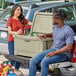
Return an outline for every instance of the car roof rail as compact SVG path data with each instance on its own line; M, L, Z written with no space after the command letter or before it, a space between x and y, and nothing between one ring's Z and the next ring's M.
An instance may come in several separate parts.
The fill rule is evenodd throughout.
M17 1L19 2L15 2L15 4L31 4L40 3L42 1Z
M16 4L20 4L20 5L32 8L35 8L39 6L35 4L37 3L41 3L41 1L20 1L18 2L13 3Z
M42 1L44 2L40 1L18 1L20 2L16 2L13 4L18 4L26 6L30 6L31 4L32 8L35 8L37 5L37 7L41 5L42 5L53 3L62 2L64 1Z
M63 1L42 1L44 2L36 3L38 5L43 5L53 3L65 2Z
M33 4L31 5L30 6L31 9L39 7L39 5Z
M43 2L38 2L34 3L33 1L33 3L29 3L30 8L33 9L31 8L36 8L40 6L48 4L55 3L64 2L62 1L45 1ZM27 3L26 5L28 5Z

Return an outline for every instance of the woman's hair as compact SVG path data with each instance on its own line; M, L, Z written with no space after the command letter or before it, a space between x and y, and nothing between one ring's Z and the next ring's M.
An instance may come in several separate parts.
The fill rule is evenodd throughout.
M58 19L64 20L68 17L67 16L64 10L62 9L61 9L54 11L54 12L53 16Z
M23 14L23 11L21 6L17 4L16 4L12 7L11 16L9 17L13 17L14 15L15 10L19 7L21 8L21 16L20 14L19 19L24 26L26 25L25 18Z

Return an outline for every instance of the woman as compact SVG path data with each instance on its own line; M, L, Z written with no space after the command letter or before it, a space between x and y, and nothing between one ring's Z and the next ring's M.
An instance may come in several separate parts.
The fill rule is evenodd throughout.
M32 23L28 21L28 20L24 18L23 13L22 7L19 5L17 4L13 6L11 13L11 17L9 18L7 22L8 34L8 47L9 53L10 55L14 55L14 40L13 35L18 34L19 35L23 35L24 33L24 27L27 25L32 25ZM19 64L20 66L19 62L15 62L16 61L11 60L11 65L13 65L15 63L15 69L18 70L19 68Z

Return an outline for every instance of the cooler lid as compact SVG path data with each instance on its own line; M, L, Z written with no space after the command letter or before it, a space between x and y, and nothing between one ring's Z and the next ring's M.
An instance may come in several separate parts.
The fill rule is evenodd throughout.
M54 32L53 31L53 24L52 17L53 13L45 13L39 12L41 13L38 13L34 16L32 28L31 26L31 34L32 32L35 33L46 34Z

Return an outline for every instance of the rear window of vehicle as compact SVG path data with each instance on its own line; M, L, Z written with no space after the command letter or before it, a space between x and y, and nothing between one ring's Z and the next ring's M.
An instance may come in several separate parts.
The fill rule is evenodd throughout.
M62 9L66 12L67 16L67 21L69 21L72 20L70 21L76 20L75 16L75 14L76 16L75 11L73 6L63 6L65 7L54 8L54 10L61 9Z

